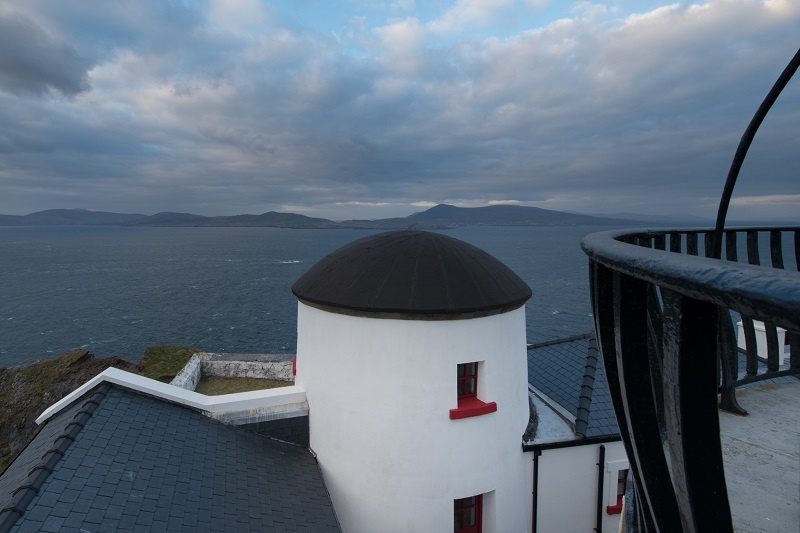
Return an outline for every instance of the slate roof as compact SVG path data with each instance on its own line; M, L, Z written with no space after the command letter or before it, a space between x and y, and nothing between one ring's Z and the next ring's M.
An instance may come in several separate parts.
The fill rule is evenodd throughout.
M417 231L395 231L369 236L347 244L322 259L309 269L292 287L293 293L302 301L324 307L335 312L345 310L376 314L425 315L490 314L517 308L532 296L530 287L503 263L476 247L454 238L436 233Z
M532 345L528 351L528 379L529 383L552 399L576 418L575 430L578 437L594 437L619 435L619 429L617 424L605 375L605 370L594 339L590 334Z
M308 449L259 435L209 419L196 411L105 383L51 419L0 477L0 531L135 531L199 530L208 531L341 532L316 461ZM56 456L51 473L41 467L29 475L32 465L42 460L42 454ZM17 511L13 510L15 502L24 504ZM58 437L66 431L74 436ZM47 453L53 447L61 449Z

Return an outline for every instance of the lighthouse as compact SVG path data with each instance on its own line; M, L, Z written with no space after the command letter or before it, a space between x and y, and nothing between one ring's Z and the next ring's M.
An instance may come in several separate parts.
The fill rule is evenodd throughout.
M305 390L309 409L310 447L315 453L344 532L407 531L522 532L528 527L528 492L521 442L528 420L525 302L532 296L528 285L496 258L467 243L442 234L419 231L398 231L366 236L335 251L311 267L291 288L298 299L298 334L295 384Z

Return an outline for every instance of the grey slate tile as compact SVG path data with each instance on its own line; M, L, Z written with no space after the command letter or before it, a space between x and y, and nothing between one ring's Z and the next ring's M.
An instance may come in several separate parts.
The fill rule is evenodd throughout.
M285 524L294 524L298 531L329 532L340 531L318 467L307 449L278 441L211 420L194 411L116 387L111 387L93 415L16 526L19 531L39 528L46 523L62 525L64 529L115 530L184 530L225 531L272 530ZM57 428L68 408L42 429ZM13 483L0 477L0 486Z
M528 352L528 375L529 383L546 394L574 416L578 415L578 405L586 364L587 355L591 340L588 335L535 345ZM602 357L599 357L596 368L586 437L593 437L619 434L603 366Z

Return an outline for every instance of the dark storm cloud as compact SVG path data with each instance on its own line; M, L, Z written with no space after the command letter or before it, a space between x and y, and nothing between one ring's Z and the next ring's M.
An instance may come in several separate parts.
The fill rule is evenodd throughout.
M0 14L0 88L16 93L32 93L38 95L54 90L68 96L72 96L89 88L88 71L92 63L80 55L76 49L69 44L53 38L30 18L17 14Z

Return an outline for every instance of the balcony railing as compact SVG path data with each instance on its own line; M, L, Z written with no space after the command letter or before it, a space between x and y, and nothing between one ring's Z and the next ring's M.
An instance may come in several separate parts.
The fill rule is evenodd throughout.
M725 231L725 260L714 259L714 230L645 230L597 233L584 238L583 247L590 259L591 287L596 329L617 417L633 472L635 492L635 531L732 531L720 442L718 406L743 413L735 399L735 386L752 380L800 374L800 275L797 271L800 228L750 228ZM733 333L733 318L741 315L747 340L745 372L739 373L739 355ZM756 356L752 320L764 321L769 350L763 365ZM776 326L784 328L790 349L789 368L780 368ZM759 234L768 234L771 269L764 266L758 241ZM784 244L789 236L794 271L785 270ZM746 242L748 263L739 262L741 242Z
M716 226L713 230L640 230L597 233L587 236L581 245L590 259L590 278L596 333L619 426L633 474L633 513L627 531L733 532L723 464L718 407L746 415L736 401L735 386L763 379L800 374L800 228L753 228L724 230L726 215L736 180L756 131L784 87L800 67L800 49L785 68L752 119L737 148L720 201ZM743 374L739 368L739 355L732 321L740 316L746 344ZM757 354L754 319L763 322L767 354ZM778 342L777 327L784 328L790 351L788 369L780 366L784 348ZM758 236L769 234L769 266L765 266L766 243L761 247Z

